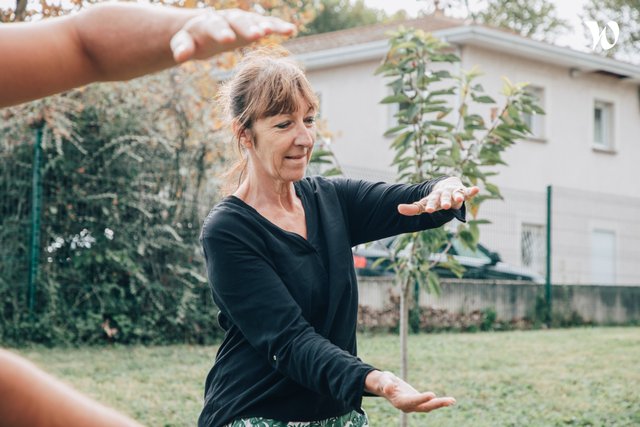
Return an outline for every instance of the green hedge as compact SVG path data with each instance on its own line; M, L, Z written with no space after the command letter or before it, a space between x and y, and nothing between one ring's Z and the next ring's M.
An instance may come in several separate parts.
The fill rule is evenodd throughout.
M175 105L148 108L120 92L127 102L109 100L105 89L71 94L83 103L73 115L63 112L56 123L24 120L15 112L3 116L8 119L0 130L0 238L0 345L16 346L34 342L48 345L110 342L155 344L176 342L209 343L221 336L216 321L217 310L211 301L199 241L201 219L214 200L200 200L210 163L205 160L211 155L205 145L189 144L186 135L194 131L180 118L168 123L165 115L161 130L153 119L161 111L179 112ZM33 154L35 135L33 123L44 124L42 179L42 209L34 311L29 311L28 282ZM174 138L166 139L161 131L173 127ZM69 132L61 132L65 127L64 118L69 119Z

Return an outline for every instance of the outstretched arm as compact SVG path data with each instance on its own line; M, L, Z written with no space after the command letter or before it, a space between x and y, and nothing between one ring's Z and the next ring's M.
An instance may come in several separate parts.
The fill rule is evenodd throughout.
M26 360L10 352L0 349L0 408L0 427L17 427L141 427L141 425L127 417L88 398L42 371Z
M294 26L281 20L235 9L216 11L209 9L191 9L124 3L108 3L94 6L74 15L35 22L0 25L0 51L3 55L0 70L0 108L46 96L96 81L125 80L167 68L190 59L203 59L247 44L271 33L287 35L296 31Z

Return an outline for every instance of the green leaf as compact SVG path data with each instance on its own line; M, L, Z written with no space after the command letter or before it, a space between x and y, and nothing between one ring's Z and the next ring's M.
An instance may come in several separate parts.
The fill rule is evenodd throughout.
M496 185L489 183L485 183L485 187L490 194L497 196L502 197L499 189Z
M409 102L412 100L409 98L404 94L396 94L385 97L380 103L383 104L402 103Z
M403 130L407 128L407 125L400 125L391 128L384 133L384 136L387 137L392 136L398 132Z
M323 172L322 176L331 176L342 175L342 171L339 168L335 167Z

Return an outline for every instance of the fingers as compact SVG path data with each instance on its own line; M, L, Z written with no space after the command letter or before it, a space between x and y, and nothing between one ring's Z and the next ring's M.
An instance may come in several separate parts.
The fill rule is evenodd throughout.
M195 44L193 39L189 33L184 30L180 30L172 37L170 41L170 45L173 55L174 59L177 63L181 63L192 57L195 51Z
M475 197L480 191L479 187L475 186L470 187L458 186L446 186L442 188L433 190L427 197L411 204L402 204L398 205L398 212L403 215L408 216L412 216L419 215L423 213L432 213L439 210L460 209L465 201Z
M439 398L433 398L425 402L415 406L414 412L429 412L443 407L452 406L456 404L456 400L451 397L441 397Z
M247 12L237 9L229 9L220 11L206 10L200 15L188 21L172 38L170 44L175 61L180 63L190 59L204 59L223 52L241 47L270 34L290 35L296 32L295 26L280 19L272 17L266 17L255 13Z
M219 12L226 20L233 31L239 36L250 41L254 41L264 36L271 34L292 35L296 29L294 25L273 17L267 17L251 12L247 12L237 9L230 10L223 10Z
M427 412L447 406L451 406L456 404L456 400L451 397L442 397L438 398L433 392L428 392L420 393L411 388L411 390L403 390L402 387L396 384L388 384L383 390L384 394L394 407L405 412Z

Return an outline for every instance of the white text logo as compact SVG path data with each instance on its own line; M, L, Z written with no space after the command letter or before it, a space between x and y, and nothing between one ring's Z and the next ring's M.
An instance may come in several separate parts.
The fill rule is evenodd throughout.
M617 23L613 21L609 21L604 28L600 32L599 24L595 21L585 21L585 25L587 26L591 33L593 39L593 43L592 50L595 50L598 42L604 51L608 50L615 46L618 40L619 34L619 27ZM609 42L606 31L608 27L613 33L614 38L613 43Z

